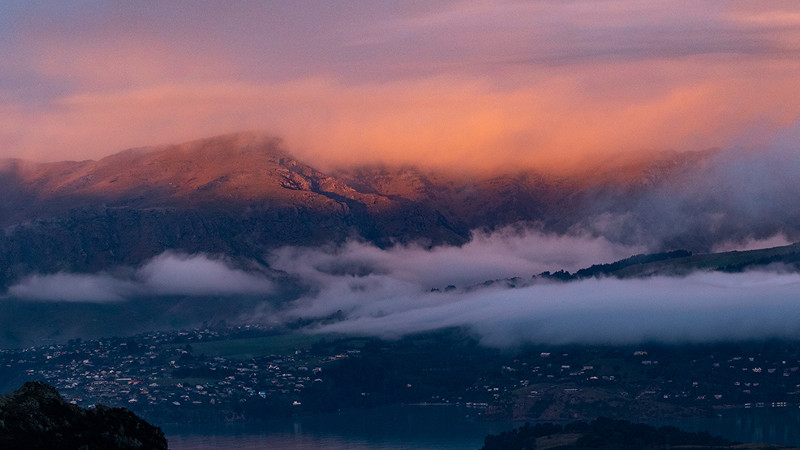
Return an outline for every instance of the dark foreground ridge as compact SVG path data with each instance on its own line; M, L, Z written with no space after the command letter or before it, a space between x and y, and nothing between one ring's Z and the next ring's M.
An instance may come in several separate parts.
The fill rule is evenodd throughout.
M66 402L52 386L39 382L26 382L21 388L8 394L0 395L0 448L11 449L168 449L167 441L161 429L146 422L125 408L111 408L99 405L93 409L87 410Z
M481 450L522 450L542 448L553 449L668 449L675 448L720 449L745 448L752 449L784 449L788 447L774 446L767 444L743 444L727 440L718 436L713 436L706 432L687 432L671 426L658 427L601 417L590 422L577 421L564 425L549 423L540 423L533 426L526 424L522 427L495 435L488 435Z

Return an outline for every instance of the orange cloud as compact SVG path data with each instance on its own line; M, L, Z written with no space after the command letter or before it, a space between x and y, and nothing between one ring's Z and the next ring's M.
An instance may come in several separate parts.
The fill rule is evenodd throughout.
M689 60L656 65L647 72L658 72L652 87L636 65L599 67L590 73L560 69L528 86L501 89L484 80L445 77L349 86L322 78L271 84L226 83L163 85L114 93L84 94L64 98L45 111L21 112L19 108L6 107L0 111L0 140L26 150L29 156L40 159L59 159L64 151L82 158L95 157L128 147L172 142L245 129L265 130L285 137L289 149L323 167L355 163L420 164L478 170L525 166L571 166L621 152L666 149L685 150L734 145L741 142L756 144L800 117L800 92L795 87L800 62L769 62L753 69L741 68L727 60L714 64Z
M246 10L216 21L195 11L174 37L167 28L153 29L152 20L126 21L126 16L115 16L71 42L68 27L34 41L33 49L13 67L29 67L42 80L60 80L47 96L32 88L34 101L0 84L0 154L43 160L95 158L130 147L175 142L242 130L260 130L282 136L291 152L323 168L356 163L419 164L465 170L529 167L567 170L615 155L655 150L690 150L744 145L758 147L776 131L800 119L800 93L795 84L800 68L797 14L785 3L782 10L770 10L745 2L726 3L726 7L686 2L680 3L695 14L678 14L673 7L619 1L598 3L577 1L562 4L535 2L459 2L386 20L370 21L351 10L326 29L323 16L298 16L297 32L315 45L292 44L294 35L259 35L275 28L291 34L294 23L282 24L271 9L239 31L229 23L244 24ZM125 31L107 42L100 39L120 26ZM261 18L272 17L275 27L262 27Z

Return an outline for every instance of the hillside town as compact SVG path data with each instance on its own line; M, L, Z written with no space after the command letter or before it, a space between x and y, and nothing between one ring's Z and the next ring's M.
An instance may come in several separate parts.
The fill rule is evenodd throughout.
M394 403L458 404L478 408L487 419L551 420L588 418L601 412L608 416L645 418L711 415L725 408L798 408L800 404L800 344L795 342L727 343L708 345L641 345L633 347L532 347L514 352L484 348L455 330L388 341L356 337L294 335L254 326L238 326L149 333L130 337L70 341L64 344L0 351L0 377L7 392L26 381L43 381L56 387L69 402L88 408L98 404L127 407L143 417L161 422L243 421L282 417L347 408L358 408Z

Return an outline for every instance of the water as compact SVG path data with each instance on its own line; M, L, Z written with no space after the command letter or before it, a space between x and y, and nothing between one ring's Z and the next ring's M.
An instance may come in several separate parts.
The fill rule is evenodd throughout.
M763 409L742 409L723 411L721 417L712 418L679 419L653 424L658 425L666 424L676 426L687 431L707 431L713 435L720 435L728 439L747 443L752 442L766 443L800 447L800 409L794 408L765 408Z
M272 421L262 424L203 426L163 426L172 450L207 448L232 449L314 449L318 448L339 449L478 449L487 434L505 431L520 425L509 421L487 422L474 419L479 410L452 406L434 406L408 405L383 407L366 410L313 416L290 420Z
M522 425L508 421L487 422L475 420L477 410L451 406L390 406L366 410L299 418L294 420L273 421L262 424L221 424L217 426L164 426L172 450L213 448L218 449L373 449L479 449L486 434L495 434ZM800 410L794 408L732 410L723 412L721 417L667 420L651 423L655 425L673 425L688 431L705 431L734 440L745 442L763 442L785 445L800 446Z

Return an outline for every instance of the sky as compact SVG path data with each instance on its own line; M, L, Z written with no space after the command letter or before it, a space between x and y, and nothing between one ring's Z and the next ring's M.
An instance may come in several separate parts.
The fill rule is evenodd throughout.
M800 121L800 4L795 1L739 1L531 0L373 1L322 2L313 0L212 2L176 1L8 1L0 3L0 157L20 157L34 160L95 159L131 147L181 142L223 133L255 129L282 137L290 151L322 168L358 163L420 164L440 168L488 170L512 166L564 170L606 157L656 151L719 148L761 148Z

